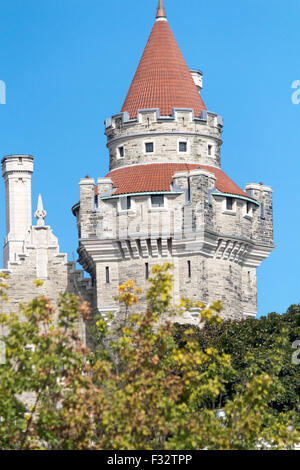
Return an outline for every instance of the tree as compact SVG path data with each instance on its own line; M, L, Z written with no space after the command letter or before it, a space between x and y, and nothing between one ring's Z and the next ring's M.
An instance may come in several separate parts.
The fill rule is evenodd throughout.
M219 412L226 386L237 374L232 365L230 355L221 353L214 347L201 348L191 328L186 327L182 335L182 342L179 346L174 339L175 326L167 317L181 314L187 308L198 308L203 323L218 324L221 307L218 302L207 310L202 303L182 300L179 307L173 308L171 300L172 277L170 273L171 264L154 267L147 294L147 310L138 314L131 312L131 306L137 303L140 291L131 280L119 287L118 299L124 313L117 329L112 330L113 318L97 318L94 327L95 348L92 352L82 344L77 332L80 319L90 315L89 306L70 294L61 295L57 313L47 298L39 297L20 309L22 316L0 315L0 321L8 330L5 339L7 361L0 369L0 448L5 449L158 449L253 449L259 446L263 448L290 448L299 438L298 431L289 429L295 417L292 412L280 413L275 417L269 410L269 404L282 391L278 379L277 356L270 356L268 372L262 372L253 362L247 371L247 380L238 386L234 394ZM24 392L32 394L32 404L29 410L24 401Z
M216 324L206 323L203 329L192 326L194 337L203 351L212 345L220 352L231 355L232 364L237 373L233 380L228 382L226 386L226 391L223 397L223 404L228 399L233 397L237 385L246 382L249 367L252 363L259 367L260 372L268 372L273 365L269 358L277 355L278 377L281 387L281 392L268 404L274 413L294 410L297 414L297 425L300 425L299 401L300 393L300 367L292 363L292 343L300 338L300 304L291 306L285 314L281 315L273 313L259 319L252 318L239 321L226 321ZM176 324L175 340L181 345L185 329L182 325ZM281 354L276 354L279 349Z

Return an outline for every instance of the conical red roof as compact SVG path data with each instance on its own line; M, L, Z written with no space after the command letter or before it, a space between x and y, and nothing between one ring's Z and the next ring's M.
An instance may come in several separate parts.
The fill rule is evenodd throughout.
M136 118L139 109L159 108L161 116L167 116L172 115L172 108L192 108L196 117L200 116L202 110L206 109L202 99L170 27L165 18L159 17L155 23L128 93L121 111L123 112L127 111L131 118Z

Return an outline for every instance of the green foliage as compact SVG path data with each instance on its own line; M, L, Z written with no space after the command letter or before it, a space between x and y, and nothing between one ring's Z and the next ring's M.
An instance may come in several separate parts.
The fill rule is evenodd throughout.
M228 385L235 382L239 373L233 366L230 355L211 344L200 344L194 329L186 326L182 327L179 342L175 334L175 325L167 320L161 323L160 318L172 317L188 307L199 308L199 314L208 328L220 328L219 314L221 307L218 302L208 310L200 303L183 300L179 307L173 308L171 300L172 277L169 264L154 267L147 296L147 310L138 314L130 312L131 306L137 304L140 291L131 280L119 287L118 299L125 314L117 329L112 330L111 325L117 323L111 314L107 320L97 317L93 331L96 350L90 351L82 344L78 335L78 322L90 315L89 306L70 294L61 295L57 312L47 297L41 297L22 307L21 316L0 314L0 324L6 327L8 332L5 339L7 363L0 367L0 448L5 449L158 449L219 449L290 448L299 438L297 431L288 429L295 419L292 412L273 414L268 406L282 393L280 382L277 378L279 371L277 345L273 350L264 369L253 359L247 359L243 381L237 381L235 392L224 401ZM27 392L32 396L32 405L29 409L24 399Z
M8 288L7 279L8 281L8 275L2 272L0 272L0 299L5 302L9 301L8 300L7 294L6 292Z
M223 404L229 399L233 398L237 386L244 383L248 377L249 366L255 366L260 373L271 371L273 366L272 358L276 357L278 371L276 375L281 386L281 391L269 403L270 409L273 413L295 411L297 415L297 427L300 423L299 403L300 391L300 366L292 364L292 343L300 337L300 304L291 306L285 314L281 315L273 313L259 319L248 319L241 321L225 321L219 324L206 323L203 329L192 327L194 338L202 350L213 345L222 353L230 354L236 374L235 378L227 383L225 393L223 397ZM185 328L177 323L175 337L177 344L182 344Z

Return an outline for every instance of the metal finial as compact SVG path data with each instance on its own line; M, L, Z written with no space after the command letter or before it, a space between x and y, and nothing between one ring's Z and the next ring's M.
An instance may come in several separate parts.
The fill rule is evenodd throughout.
M163 0L159 0L157 11L156 19L157 18L164 18L168 17L166 15L165 9L163 4Z

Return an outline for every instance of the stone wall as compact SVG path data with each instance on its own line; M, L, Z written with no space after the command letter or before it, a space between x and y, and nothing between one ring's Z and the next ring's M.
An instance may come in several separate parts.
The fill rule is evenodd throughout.
M273 245L274 240L273 231L273 214L272 191L271 187L263 185L262 183L258 184L250 184L252 183L246 185L246 191L253 197L260 202L260 208L256 211L260 214L254 219L252 228L253 238L260 242L268 244Z
M174 111L174 118L160 118L156 110L140 112L137 120L126 120L126 112L112 118L106 128L106 133L108 140L108 146L110 158L110 170L131 164L162 162L192 162L220 167L220 154L222 126L220 118L211 112L207 114L205 119L194 119L192 111ZM154 153L145 152L145 142L154 142ZM179 142L187 142L187 152L179 152ZM124 157L120 158L119 147L123 147Z
M50 227L46 226L41 227L33 226L24 245L23 253L19 254L15 262L9 263L9 269L3 271L8 275L8 291L9 303L2 302L1 309L3 313L7 313L11 312L18 313L20 303L25 304L38 296L46 296L57 306L60 294L67 292L75 293L93 305L93 290L90 279L84 278L83 271L76 269L75 263L68 262L66 254L60 253L56 237L54 236ZM86 325L80 323L79 329L82 340L86 343ZM37 287L34 281L42 279L43 283L42 287Z
M165 194L165 207L157 209L151 208L151 195L142 194L131 197L131 209L127 211L121 210L119 197L105 196L111 187L111 181L107 179L98 180L98 204L94 201L94 180L81 180L81 195L80 206L76 211L81 236L79 246L80 263L95 279L97 308L101 313L118 310L118 305L113 299L117 292L117 286L130 278L144 290L148 287L145 277L146 262L150 272L152 265L170 262L174 267L173 299L177 304L182 296L202 301L208 304L219 299L224 305L223 317L239 319L244 316L255 315L257 311L256 269L273 248L272 217L272 193L259 185L248 185L246 190L255 188L255 193L250 195L258 200L252 202L233 196L234 203L232 210L226 210L226 196L217 192L215 186L216 181L214 174L201 170L194 170L190 172L175 173L173 181L174 194ZM188 180L191 191L191 200L187 201ZM260 204L263 199L265 206L263 212ZM107 269L110 275L107 281Z

